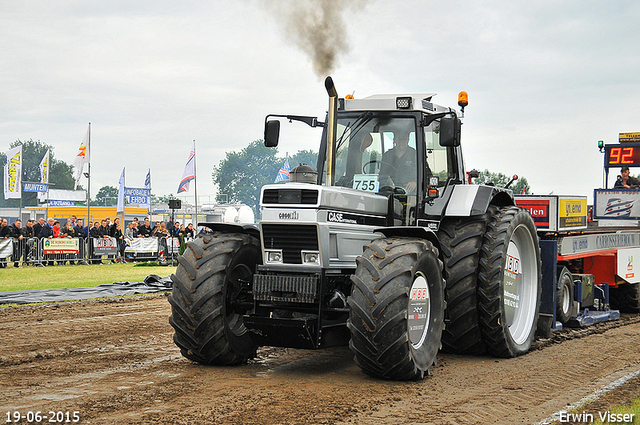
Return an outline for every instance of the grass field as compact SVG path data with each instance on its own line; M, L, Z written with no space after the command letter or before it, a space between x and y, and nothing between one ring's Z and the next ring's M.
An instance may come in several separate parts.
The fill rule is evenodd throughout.
M597 419L594 425L602 425L612 423L617 423L632 424L640 422L640 398L636 398L632 404L623 406L616 406L611 409L611 413L616 416L610 418L604 417L613 420L610 422L606 420L604 421L600 420L600 415L594 415L594 420L597 416Z
M155 266L135 267L135 263L128 263L85 265L74 265L39 267L27 266L20 268L14 268L11 262L7 268L0 268L0 292L15 291L32 289L89 287L104 284L129 281L134 282L142 282L147 275L154 274L164 277L175 273L176 267L170 266Z

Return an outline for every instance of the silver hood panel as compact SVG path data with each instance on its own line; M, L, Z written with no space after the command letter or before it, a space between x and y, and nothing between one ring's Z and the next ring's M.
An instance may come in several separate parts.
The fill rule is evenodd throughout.
M295 208L336 209L342 211L351 211L383 216L387 214L388 201L386 197L373 193L342 187L322 186L304 183L270 184L262 188L260 206L264 208ZM291 199L297 200L296 191L304 191L307 199L306 203L296 202L291 202ZM317 196L314 203L310 203L309 191L317 191ZM290 197L277 196L275 190L279 194L289 193L295 195ZM268 196L265 199L265 192Z

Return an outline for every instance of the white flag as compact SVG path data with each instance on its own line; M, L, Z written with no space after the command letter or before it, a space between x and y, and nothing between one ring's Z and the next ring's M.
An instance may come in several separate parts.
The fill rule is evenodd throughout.
M124 201L125 179L125 169L124 167L119 181L119 187L116 212L117 214L124 213Z
M7 163L4 168L4 195L5 199L11 199L9 198L20 199L21 197L21 189L22 181L21 183L22 169L22 145L20 145L6 152Z
M83 141L80 147L73 164L75 173L75 181L74 190L76 189L82 176L84 168L84 164L89 162L89 147L90 129L89 125L87 132Z
M40 183L48 184L49 182L49 168L50 154L50 150L47 150L47 151L43 157L40 164L39 163L40 175Z
M195 178L195 141L186 164L182 179L179 185L177 193L188 192L189 188L189 182Z
M48 149L39 165L40 173L40 183L47 184L48 186L49 181L50 159L50 151ZM46 192L38 192L37 199L42 202L46 201Z

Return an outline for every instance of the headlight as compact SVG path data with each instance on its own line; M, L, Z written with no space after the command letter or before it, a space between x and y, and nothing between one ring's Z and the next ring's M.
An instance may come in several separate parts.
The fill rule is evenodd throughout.
M412 105L412 97L397 97L396 100L396 105L397 109L411 109Z
M268 263L281 263L283 262L282 255L282 251L280 250L265 250L265 258L266 256L265 262Z
M319 253L318 251L302 251L302 260L303 264L309 264L318 265L320 264Z

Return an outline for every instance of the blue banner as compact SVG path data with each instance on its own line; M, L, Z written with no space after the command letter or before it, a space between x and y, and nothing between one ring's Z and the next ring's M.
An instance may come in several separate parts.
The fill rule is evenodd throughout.
M124 194L129 204L150 204L151 189L145 188L128 188L124 187Z
M59 200L50 200L49 205L49 206L54 207L58 207L75 206L75 202L73 201Z
M24 191L27 192L47 192L48 190L48 184L40 183L29 182L25 182L24 185Z

